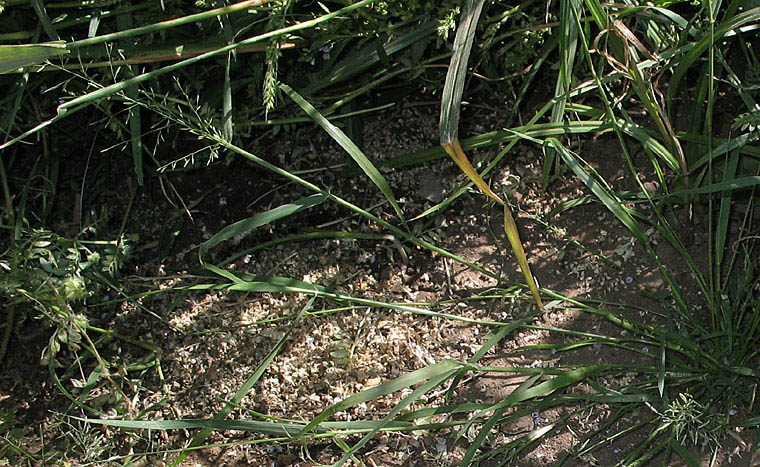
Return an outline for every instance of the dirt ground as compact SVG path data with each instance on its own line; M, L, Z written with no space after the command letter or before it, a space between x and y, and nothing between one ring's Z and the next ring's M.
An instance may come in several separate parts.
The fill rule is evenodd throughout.
M243 255L229 266L237 272L286 276L338 289L353 295L390 302L441 302L438 311L472 319L504 322L530 315L534 307L527 292L520 297L491 298L522 279L502 230L502 214L480 194L470 190L441 214L416 222L427 236L442 247L503 277L504 283L427 250L375 240L333 239L284 244ZM148 419L207 418L218 412L278 341L290 323L284 318L299 312L309 297L278 294L248 294L219 291L177 291L140 299L140 304L165 319L166 325L129 302L104 310L99 324L152 344L160 360L162 379L153 370L131 375L137 409L149 411ZM466 362L486 340L490 327L367 306L338 310L334 303L315 301L313 309L327 312L305 317L290 335L286 345L232 417L253 419L253 412L283 419L307 420L344 397L446 358ZM658 307L646 295L663 289L662 276L644 250L601 204L588 203L546 220L556 205L587 193L571 175L556 177L545 191L539 182L543 158L541 148L519 144L487 179L495 192L507 194L515 210L525 248L541 286L569 297ZM140 235L139 249L126 276L134 283L165 288L189 283L186 276L198 270L198 246L225 225L306 195L301 187L283 182L240 159L222 161L200 169L172 172L139 192L131 232ZM88 451L106 456L183 446L192 434L184 431L142 433L59 423L68 406L44 368L34 366L46 341L45 330L31 323L28 334L14 338L0 385L0 408L28 426L27 449L35 453L67 445L73 461L87 463ZM423 102L383 111L364 120L363 149L374 162L436 145L437 107ZM368 465L428 466L457 464L467 447L466 438L453 445L454 431L433 436L411 433L379 435L362 450L361 459ZM631 363L642 357L590 346L556 356L548 350L520 350L521 346L557 341L560 336L536 329L514 332L480 362L484 365L547 367L594 362ZM186 465L314 465L336 461L343 453L327 440L296 447L248 444L193 453ZM443 158L412 168L384 171L409 219L456 190L465 180L451 161ZM216 262L263 241L312 228L378 233L378 227L327 202L284 222L227 242L211 253ZM293 171L345 163L349 157L316 129L257 142L256 153ZM513 465L537 466L557 463L582 437L609 422L610 411L602 404L559 423L546 438L526 449ZM392 212L374 186L361 176L345 176L343 167L307 175L363 208L386 217ZM604 137L574 142L575 149L618 188L633 188L614 140ZM622 332L600 318L554 303L531 324L615 336ZM493 374L466 379L455 392L455 402L498 401L508 396L525 378ZM491 446L499 446L536 427L560 420L578 406L526 415L513 425L499 427ZM565 465L614 465L646 432L638 430L616 439L587 458L566 460ZM502 128L498 105L487 103L464 108L462 136ZM400 392L338 414L341 420L383 417L406 393ZM149 362L152 358L144 349L113 341L106 350L125 362ZM738 440L728 439L719 456L719 465L751 465ZM614 433L654 415L643 407L607 425L605 433ZM209 441L219 443L257 438L245 432L215 433ZM669 265L678 257L661 243L657 251ZM688 287L686 267L676 263L673 273ZM160 464L170 456L150 456L141 465ZM706 463L711 453L694 447L693 452ZM639 315L635 318L658 325L658 316ZM699 303L697 291L686 287L688 300ZM442 403L444 394L438 392L427 404ZM695 252L703 240L695 226ZM477 150L469 155L476 162L486 153Z

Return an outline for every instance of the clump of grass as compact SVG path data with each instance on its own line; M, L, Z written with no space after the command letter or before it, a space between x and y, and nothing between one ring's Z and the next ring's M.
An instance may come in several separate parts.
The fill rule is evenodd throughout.
M434 46L451 28L453 5L444 2L437 22L416 16L425 3L414 2L401 12L394 3L362 0L331 11L300 9L297 2L246 1L161 21L164 13L154 9L146 25L130 27L138 7L123 6L109 13L121 18L113 31L105 32L99 15L79 15L70 21L52 20L36 1L39 31L24 31L15 3L5 18L16 32L0 40L39 39L42 30L52 42L0 48L0 73L19 69L14 90L3 102L3 156L33 136L44 139L49 128L93 108L103 109L131 146L136 185L153 172L193 159L194 153L167 161L147 149L143 112L157 115L164 126L188 131L208 144L210 158L225 150L313 193L234 223L211 236L199 249L199 262L216 280L193 288L249 292L306 294L312 298L300 318L317 298L492 326L490 338L467 362L441 361L346 398L310 421L232 420L226 419L285 346L288 330L220 412L204 419L157 421L91 418L89 423L158 430L201 429L174 464L204 444L212 430L247 430L263 436L259 443L300 443L306 440L331 439L344 453L338 465L357 458L370 440L381 431L447 432L455 442L466 441L461 466L490 461L509 462L580 413L604 404L612 408L611 422L643 405L655 415L635 425L647 435L629 451L620 453L619 465L641 465L660 455L665 463L677 455L690 465L698 465L691 443L708 445L715 457L728 432L748 443L733 429L760 430L756 393L760 370L760 286L756 192L758 187L756 76L760 67L742 28L760 21L760 8L746 9L744 2L710 2L677 8L642 3L612 4L563 0L552 14L559 22L526 29L552 31L518 90L510 120L542 71L557 57L552 96L526 124L458 141L459 107L468 77L492 83L467 71L479 24L486 24L481 59L514 33L495 34L511 18L525 13L533 2L505 10L474 0L464 4L453 55ZM327 202L339 205L384 230L382 234L319 232L280 239L282 243L341 235L428 249L498 280L500 275L442 248L416 231L384 174L333 121L355 116L342 108L390 81L439 69L451 56L448 77L430 74L444 82L441 127L442 147L386 161L388 167L411 165L449 153L479 190L504 206L505 229L539 310L513 322L479 321L437 312L431 307L373 300L287 277L246 275L210 259L209 252L224 242ZM551 178L568 169L647 251L665 279L658 308L642 311L663 325L610 310L610 303L571 299L536 286L507 203L493 193L483 179L520 140L538 145L545 153L543 183L551 191ZM70 306L95 291L111 265L121 261L122 237L112 244L112 261L84 242L33 229L35 218L26 207L28 181L37 176L8 177L5 156L0 164L8 248L1 263L6 277L2 291L13 307L31 306L55 325L46 358L56 383L78 408L100 417L104 403L87 397L101 379L110 381L114 404L129 404L129 397L110 376L109 365L85 331L115 336L107 330L96 330ZM252 130L232 125L236 111L250 116L260 128L313 120L341 145L390 206L385 216L372 213L311 179L289 171L246 149L238 135ZM607 335L545 327L547 332L579 339L573 344L540 344L559 353L586 346L605 346L638 354L643 363L632 365L597 363L554 368L486 367L479 363L486 353L515 330L536 328L532 321L544 307L540 294L552 301L545 308L564 306L603 318L626 335ZM619 144L622 161L638 189L624 194L601 176L567 143L570 136L592 137L598 133L613 133ZM466 374L496 374L520 375L523 381L507 398L495 402L426 406L427 396L439 389L451 396ZM51 117L20 120L16 115L31 114L27 86L30 73L50 70L64 92ZM85 347L96 360L78 380L80 396L69 395L52 367L62 345ZM216 100L194 101L178 77L213 59L222 60L225 69ZM530 429L501 446L488 445L492 429L553 408L569 408L568 414ZM409 393L380 420L330 421L336 413L404 389ZM255 63L256 104L240 103L235 64L242 52L263 52L267 55ZM701 270L679 224L684 212L706 225L708 270ZM629 433L594 431L564 457L584 459ZM673 247L689 271L691 284L680 283L653 244L652 231ZM320 63L314 73L281 75L285 47L301 48L301 63ZM726 120L717 101L723 93L737 99L735 134L718 134L716 120ZM479 173L463 153L466 148L507 143ZM212 44L171 44L161 36L201 28ZM414 220L441 213L467 190L468 184ZM604 387L600 377L619 377L634 372L636 378L620 388ZM61 41L65 31L87 23L92 37ZM280 89L294 102L292 119L275 100ZM647 191L640 175L653 173L663 192ZM158 62L155 68L88 70ZM633 145L648 159L649 167L637 166ZM115 44L123 46L125 57L107 56ZM684 286L700 290L701 300L684 294ZM102 444L95 438L73 440L77 445ZM686 122L676 119L679 110L690 115ZM2 353L13 325L8 320ZM430 422L431 415L443 416L444 422ZM727 52L737 46L743 58ZM278 109L284 118L269 119ZM62 374L72 376L74 364ZM570 389L592 388L584 394ZM631 207L631 199L646 209Z

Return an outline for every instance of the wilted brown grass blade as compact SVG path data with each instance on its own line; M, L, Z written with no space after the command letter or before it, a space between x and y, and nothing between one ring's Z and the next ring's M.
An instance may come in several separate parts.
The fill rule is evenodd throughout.
M544 308L537 285L531 271L519 234L514 218L508 205L490 189L488 185L474 168L464 153L457 138L450 143L442 144L443 148L454 160L460 168L482 192L504 207L504 229L513 251L530 290L534 298L539 309L544 310Z

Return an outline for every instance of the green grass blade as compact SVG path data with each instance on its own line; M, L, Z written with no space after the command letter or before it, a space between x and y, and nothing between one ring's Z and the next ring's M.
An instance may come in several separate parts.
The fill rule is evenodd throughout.
M87 418L81 420L95 424L130 429L167 430L194 429L201 428L205 430L233 430L248 431L271 435L286 436L290 437L295 435L302 429L303 425L249 420L192 419L172 420L153 420L149 421L137 420L125 420L91 419Z
M555 123L560 123L564 120L565 108L571 84L578 39L577 27L573 19L571 7L575 6L576 8L580 6L580 0L560 0L560 26L556 32L559 36L559 69L555 85L554 99L550 122ZM546 152L542 175L542 183L545 188L548 184L550 175L555 162L555 150L550 147Z
M439 386L459 372L459 368L454 368L444 372L439 372L433 375L426 381L396 405L382 421L371 431L350 449L334 466L338 467L342 465L351 458L354 454L371 440L374 435L384 427L394 417L425 394Z
M224 265L232 263L251 253L274 246L282 244L301 242L322 239L360 239L384 241L393 241L393 235L353 232L336 231L324 230L316 230L304 233L286 236L258 244L250 248L235 252L235 253L219 263Z
M536 137L555 136L567 134L580 134L592 132L602 132L610 130L610 125L598 120L585 120L581 121L560 123L532 123L522 126L514 127L510 130L498 130L462 139L460 143L463 149L466 150L482 148L520 139L515 132ZM420 164L443 157L448 154L442 146L436 146L395 157L382 162L381 166L399 168Z
M187 24L191 24L202 21L222 15L227 15L236 12L263 5L271 0L247 0L230 5L194 14L168 20L135 28L125 31L116 32L72 42L67 45L68 49L72 50L92 45L105 43L123 39L129 37L154 33Z
M142 158L143 154L141 112L140 106L132 105L129 109L130 144L132 153L134 169L137 179L138 185L144 186L143 163ZM125 13L117 15L117 25L119 29L123 30L132 28L133 24L132 12L128 10ZM138 86L134 85L126 88L124 92L127 97L133 101L137 100L138 96ZM130 77L135 76L135 68L129 64L126 68Z
M52 41L56 41L60 40L59 35L49 16L48 15L42 0L31 0L32 7L35 11L42 26L48 36Z
M330 86L341 83L380 62L380 54L384 53L388 57L401 51L435 33L438 26L437 21L429 21L417 26L407 33L393 40L382 48L382 52L379 52L378 47L374 45L349 56L339 62L327 77L320 78L303 90L304 94L309 95Z
M320 286L289 278L265 276L247 276L241 277L235 276L229 271L223 270L207 263L206 268L231 280L230 284L200 284L190 287L194 290L213 289L227 289L235 291L281 293L304 293L308 294L315 293L321 298L342 302L354 303L367 306L397 310L427 316L431 316L458 321L493 326L503 326L505 323L462 317L450 314L432 311L404 303L392 303L352 296Z
M665 384L666 368L666 348L663 343L660 347L660 356L659 369L657 383L658 391L661 398L664 393Z
M594 20L597 25L602 31L606 30L609 26L609 18L602 5L598 0L585 0L586 5L590 11Z
M232 97L232 84L230 74L233 59L237 58L236 49L227 53L225 64L224 79L222 91L222 134L225 140L232 142L234 136L232 113L233 108ZM225 41L228 45L234 43L234 33L229 16L230 15L226 14L218 16ZM211 4L215 7L223 3L220 0L216 0Z
M26 66L39 64L51 58L69 53L63 40L62 41L51 42L36 44L12 45L0 45L0 74L10 72Z
M223 96L222 111L222 135L225 140L232 142L234 133L232 114L233 107L232 98L232 83L230 73L231 64L233 57L233 51L229 51L227 55L225 66L224 80L222 92Z
M497 405L492 414L481 427L478 433L471 443L467 451L460 464L463 467L470 466L473 458L482 445L491 430L499 421L504 413L511 405L515 401L539 379L542 375L538 374L530 377L525 381L504 400ZM468 422L460 431L456 438L459 439L472 424ZM480 416L476 416L471 419L472 422ZM489 407L489 411L493 409Z
M305 198L300 199L291 203L285 204L265 212L257 214L251 217L234 223L224 228L214 235L201 246L199 250L199 258L203 263L203 257L206 252L213 247L224 241L280 219L294 214L302 210L310 208L325 201L326 197L321 194L316 194Z
M681 458L689 467L699 467L703 465L700 461L693 456L679 441L672 437L670 440L670 446Z
M288 85L282 84L279 87L295 102L319 125L339 144L343 147L369 178L380 190L385 196L393 208L400 220L405 224L405 219L402 211L390 186L385 178L367 157L341 129L334 125L322 115L307 101Z
M753 22L760 20L760 7L756 7L731 17L715 27L714 34L706 34L691 47L674 70L670 83L670 87L669 91L672 95L675 91L688 70L714 42L722 38L729 32Z
M461 100L463 93L468 61L475 35L477 24L485 0L466 0L463 7L453 47L453 53L446 77L442 98L442 103L439 128L440 141L442 146L451 144L458 139L458 130L460 114Z
M528 380L511 394L503 401L491 408L497 411L501 409L505 409L519 402L543 396L566 387L577 383L594 375L603 369L603 365L590 365L573 370L569 370L550 380L546 381L534 386L532 384L540 375ZM466 467L481 444L473 443L462 461L461 465ZM486 426L490 424L491 428L499 420L492 416L486 423L481 431L487 433Z
M733 196L733 190L726 190L721 193L717 224L715 228L715 251L714 257L716 276L716 284L720 284L723 275L721 273L723 260L726 249L726 241L729 231L729 220ZM725 164L725 169L723 178L723 182L729 182L735 179L740 159L739 151L737 150L732 152ZM760 183L760 176L758 181Z
M337 196L326 190L294 174L274 165L242 148L223 141L218 141L226 148L242 156L261 167L287 179L297 183L311 190L321 194L340 205L368 219L389 230L399 237L405 240L440 254L495 279L500 279L499 275L480 266L458 255L452 253L429 242L412 235L398 227L346 200ZM212 135L206 136L213 139Z
M344 14L366 5L373 0L361 0L361 1L320 17L266 33L198 55L152 71L110 85L75 98L58 106L56 116L39 124L31 129L1 145L0 150L4 149L31 135L55 122L80 110L96 101L120 92L129 87L177 70L190 65L245 46L261 42L274 37L278 37L289 33L311 28ZM116 34L112 39L117 39L125 36Z
M660 197L661 198L680 196L695 195L712 194L722 192L746 189L760 185L760 176L748 176L746 177L742 177L711 184L698 188L677 191Z

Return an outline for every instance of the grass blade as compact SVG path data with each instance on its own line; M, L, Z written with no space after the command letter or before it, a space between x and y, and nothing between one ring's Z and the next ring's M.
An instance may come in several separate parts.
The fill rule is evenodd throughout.
M442 98L439 132L441 146L449 154L465 175L486 195L504 207L504 229L523 274L539 309L544 309L538 288L532 273L520 239L518 230L510 209L490 188L474 168L465 154L458 139L458 131L461 102L466 75L467 63L474 39L477 23L485 0L468 0L463 8L460 22L455 39L453 55L448 70Z
M121 81L77 97L58 106L56 116L39 124L23 133L0 145L0 150L4 149L56 122L65 117L69 116L93 103L94 101L105 98L120 92L129 87L177 70L190 65L221 54L293 32L314 27L322 23L366 5L373 0L362 0L334 12L307 21L252 37L236 43L227 45L146 73ZM67 48L71 48L75 45L88 45L88 39L69 44ZM109 36L111 40L129 36L116 33ZM256 0L251 2L241 2L247 4L253 4L264 0ZM144 31L140 28L131 31L152 32L153 29ZM103 39L102 35L92 39ZM221 14L229 11L220 11L216 14ZM31 63L39 63L40 60Z
M258 214L246 219L236 222L224 228L213 236L202 245L199 250L199 257L203 263L203 256L209 249L230 238L244 233L280 219L294 214L302 210L310 208L323 202L327 198L321 194L316 194L305 198L300 199L292 203L282 205L268 211Z
M571 2L575 2L575 8L579 6L579 0L561 0L560 7L560 27L558 31L559 37L559 70L555 86L554 103L550 119L551 123L561 123L564 117L568 94L570 89L577 46L577 28L572 16ZM542 176L542 186L547 187L552 168L555 164L556 153L551 147L546 152Z
M484 423L468 449L460 464L462 466L470 466L473 458L491 430L499 421L505 411L509 408L513 401L515 401L539 379L541 375L537 374L530 377L525 381L516 389L503 401L499 403L488 420ZM458 436L461 437L469 426L469 424L463 427ZM473 417L473 421L478 417Z
M317 79L303 91L307 96L326 88L342 82L366 70L381 61L380 54L384 54L388 57L420 41L436 32L438 25L437 21L429 21L418 26L408 33L379 48L373 45L355 54L350 55L336 65L327 78Z
M331 123L308 102L294 90L289 86L281 83L280 88L295 102L340 145L346 150L353 159L370 179L380 190L385 196L402 222L405 223L403 212L398 204L394 194L387 181L375 166L347 135L339 128Z
M518 388L503 401L490 408L491 410L495 410L494 415L486 422L478 435L479 438L483 432L487 433L497 423L499 418L496 414L517 403L545 395L573 384L586 379L595 374L603 369L603 365L590 365L576 369L567 371L557 377L534 386L532 385L541 375L537 375L529 379ZM467 466L481 444L479 444L474 441L461 463L462 466ZM481 443L485 436L484 434Z
M684 461L690 467L699 467L703 464L697 460L679 441L674 438L670 438L670 446Z
M478 21L485 0L467 0L463 7L460 22L454 42L453 53L446 78L442 99L441 115L439 123L441 146L449 145L458 139L458 131L461 103L466 76L467 64L472 46Z
M10 72L26 66L39 64L53 57L69 53L65 45L65 41L50 42L37 44L11 45L4 45L0 46L0 74Z
M315 429L324 421L336 413L355 406L363 402L368 402L408 387L413 386L427 380L431 380L451 375L462 368L463 364L452 360L447 359L403 375L391 380L353 395L333 405L321 413L305 426L296 438L299 438Z
M130 138L134 169L137 179L138 186L144 186L143 165L142 157L143 153L141 114L139 106L134 105L129 107L129 120ZM122 30L131 29L133 25L133 20L131 11L127 10L125 13L117 15L117 27ZM138 85L127 87L124 91L125 95L133 101L138 99ZM135 67L128 65L126 67L129 77L135 76ZM122 45L126 41L122 40Z
M709 47L716 41L722 38L728 33L749 23L760 20L760 7L756 7L733 16L716 27L713 34L706 34L691 47L674 70L669 89L671 95L676 92L678 86L688 70L699 58L704 52Z
M32 6L36 13L43 28L48 36L52 41L56 41L60 40L58 33L48 15L42 0L31 0Z
M348 451L338 462L334 464L337 467L343 464L360 449L395 416L407 407L418 400L421 396L436 388L459 372L459 368L455 367L446 371L440 371L430 377L427 381L417 388L394 407L384 419L371 431ZM446 363L449 361L445 361L441 363Z

